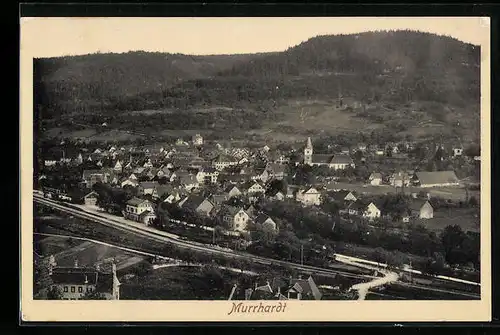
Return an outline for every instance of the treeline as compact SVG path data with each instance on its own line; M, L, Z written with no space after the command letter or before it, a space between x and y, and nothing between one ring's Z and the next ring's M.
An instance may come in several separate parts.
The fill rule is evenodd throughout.
M479 96L479 48L446 37L407 31L393 32L375 32L353 35L316 37L284 52L264 55L190 57L192 56L144 53L110 54L35 60L35 107L43 110L45 114L59 115L69 113L90 113L103 109L109 112L155 108L176 108L183 109L195 106L224 104L235 107L265 101L278 101L290 98L311 98L336 99L340 93L345 96L352 96L363 102L378 101L382 99L402 103L415 100L446 102L452 105L466 105L472 102L477 103Z

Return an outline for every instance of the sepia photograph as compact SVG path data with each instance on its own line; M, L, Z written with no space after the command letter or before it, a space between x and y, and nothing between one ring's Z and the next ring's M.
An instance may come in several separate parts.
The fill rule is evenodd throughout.
M26 18L21 20L21 88L22 211L22 308L25 319L48 318L66 320L82 317L99 319L126 316L155 321L184 319L238 321L295 319L333 321L383 318L405 320L399 313L423 313L423 320L454 318L488 319L490 311L489 84L489 19L476 17L449 18L301 18Z

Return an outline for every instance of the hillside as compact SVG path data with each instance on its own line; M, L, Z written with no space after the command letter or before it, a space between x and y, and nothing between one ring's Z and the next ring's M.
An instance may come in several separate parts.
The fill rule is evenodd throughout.
M94 55L37 60L35 66L40 93L37 97L37 102L46 119L51 114L60 120L69 116L84 123L95 123L104 120L116 128L129 129L125 123L133 123L135 129L159 132L167 130L194 129L212 131L231 128L236 132L244 130L255 135L266 133L286 137L290 134L303 134L320 131L332 134L347 130L390 130L395 133L425 136L436 134L465 137L475 140L479 132L480 62L480 48L451 38L412 31L370 32L352 35L318 36L280 53L227 56L193 56L138 52L123 54Z

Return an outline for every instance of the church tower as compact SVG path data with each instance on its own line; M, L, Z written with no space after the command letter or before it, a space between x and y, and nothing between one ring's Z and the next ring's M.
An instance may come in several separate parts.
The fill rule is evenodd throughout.
M312 161L313 149L312 143L310 137L308 137L306 145L304 151L304 164L311 165L312 165Z

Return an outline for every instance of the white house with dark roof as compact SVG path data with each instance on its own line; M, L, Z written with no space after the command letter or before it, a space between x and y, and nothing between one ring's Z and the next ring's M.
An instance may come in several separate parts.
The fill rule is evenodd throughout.
M221 212L223 221L228 227L231 230L243 232L246 231L247 227L250 217L248 213L246 213L244 209L231 206L226 206Z
M321 203L321 194L316 188L312 187L306 187L308 188L298 190L295 196L297 201L302 203L303 205L307 206L316 205L320 205Z
M82 300L86 294L94 293L98 293L108 300L120 300L120 284L116 272L116 265L112 263L112 269L111 273L105 273L94 268L84 267L78 267L77 263L74 267L59 267L49 264L49 274L52 288L56 288L61 294L63 300Z
M155 206L152 202L145 199L141 199L136 197L133 198L126 202L126 208L123 214L125 218L138 222L141 222L145 224L149 224L153 222L156 217L155 212Z

